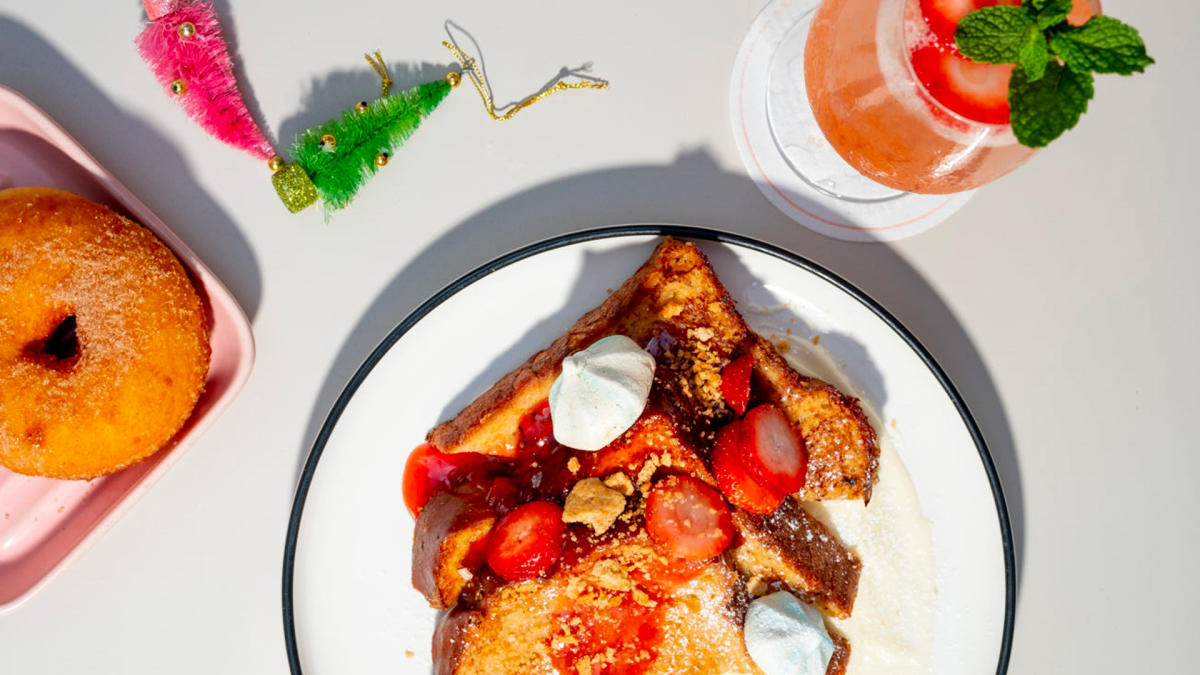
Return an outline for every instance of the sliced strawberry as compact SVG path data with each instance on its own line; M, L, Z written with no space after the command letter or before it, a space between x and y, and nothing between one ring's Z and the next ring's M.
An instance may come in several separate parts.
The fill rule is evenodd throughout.
M933 46L927 46L913 51L912 62L917 76L931 96L951 110L963 116L976 121L991 124L1008 124L1010 115L1008 100L1008 87L1013 64L987 64L977 63L959 55L946 53Z
M673 556L689 560L704 560L718 555L730 544L733 534L732 520L728 507L718 491L697 478L684 475L666 477L654 485L647 499L645 517L647 531L662 549Z
M524 581L542 575L557 563L561 556L566 536L566 527L562 520L562 509L553 503L542 501L534 501L518 507L500 519L493 529L486 553L487 564L501 577L508 582Z
M755 482L773 491L791 495L805 485L807 466L807 455L803 439L787 417L779 408L771 404L763 404L749 411L743 420L745 440L741 445L741 456L744 467Z
M950 47L955 44L954 35L957 25L961 19L971 12L981 8L999 4L1014 5L1019 5L1021 0L920 0L920 7L924 20L943 46Z
M488 462L486 456L475 453L443 453L431 444L425 443L413 450L406 462L402 484L402 490L406 504L414 519L433 495L451 488L457 483L460 477Z
M747 408L750 392L751 376L753 369L753 358L749 353L732 361L722 369L720 387L723 398L738 415L744 414Z
M721 492L730 503L748 512L763 515L773 513L781 504L786 495L761 485L754 480L745 468L742 458L742 446L747 440L743 422L737 421L720 428L711 457L712 467Z

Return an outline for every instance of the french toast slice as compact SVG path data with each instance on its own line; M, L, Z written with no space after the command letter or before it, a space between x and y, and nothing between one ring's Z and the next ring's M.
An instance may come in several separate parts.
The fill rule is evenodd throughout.
M560 371L563 358L610 334L624 334L642 346L659 337L666 345L656 376L656 385L666 389L676 418L689 421L684 431L703 448L711 445L714 429L733 417L718 391L720 369L735 357L751 353L754 361L754 387L759 396L779 406L800 430L809 453L806 485L797 496L806 500L859 499L868 502L877 477L879 449L876 437L857 400L826 383L795 372L773 346L749 328L703 253L692 244L666 237L647 261L599 306L586 314L548 347L499 380L452 419L433 427L426 439L443 452L469 452L512 457L518 449L520 417L547 398L550 387Z
M690 475L711 484L715 482L702 459L680 436L673 420L657 409L643 416L624 436L597 453L585 453L574 474L580 479L615 475L634 476L629 482L638 486L617 524L601 535L584 526L572 525L564 559L551 576L506 585L485 567L467 585L454 609L440 618L434 641L434 661L437 674L454 675L505 673L761 673L746 651L742 630L746 609L753 597L732 553L692 563L661 554L642 524L643 496L655 480L667 475ZM826 674L843 674L851 645L830 628L836 649ZM818 597L840 574L814 582L823 590L805 597ZM798 561L813 580L829 566L809 571L807 561ZM757 554L770 548L769 541L754 548ZM773 570L764 569L759 578L773 578ZM778 521L786 527L791 521L786 515ZM775 552L783 560L787 552Z
M547 348L504 377L452 419L435 427L426 438L440 452L484 454L499 465L523 463L538 467L521 499L563 503L573 485L596 479L627 497L613 526L598 532L569 518L567 553L548 576L507 584L477 559L497 515L477 498L438 495L418 514L413 559L413 584L436 608L445 609L434 638L434 662L437 673L760 673L746 651L742 629L747 603L768 590L788 590L835 618L851 615L862 563L825 526L790 497L770 516L757 516L731 506L734 541L723 554L695 564L665 557L645 528L645 498L655 480L681 474L715 486L708 462L717 429L737 418L720 393L721 369L738 356L753 357L752 400L780 407L803 438L809 454L805 487L794 496L800 499L869 499L877 474L879 451L875 435L858 402L827 384L793 371L772 344L749 329L703 254L694 245L667 238L630 279ZM641 417L624 435L597 453L558 447L552 459L530 458L523 422L543 406L565 357L611 334L625 335L652 351L657 363L649 402ZM851 646L831 628L836 648L827 673L844 673Z

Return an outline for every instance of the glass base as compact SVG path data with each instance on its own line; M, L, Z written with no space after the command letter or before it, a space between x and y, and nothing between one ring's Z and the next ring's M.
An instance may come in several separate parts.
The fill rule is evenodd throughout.
M767 82L766 109L769 129L777 149L797 175L814 188L838 199L849 201L872 202L894 199L907 193L880 184L862 175L842 158L826 139L815 118L808 100L804 69L804 55L809 29L815 13L815 9L800 16L787 31L770 63Z

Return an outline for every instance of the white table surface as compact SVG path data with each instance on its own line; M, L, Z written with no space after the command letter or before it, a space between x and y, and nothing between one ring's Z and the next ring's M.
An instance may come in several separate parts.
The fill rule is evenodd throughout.
M0 79L41 105L175 230L229 286L253 321L259 357L246 389L199 443L94 547L38 596L0 621L0 673L285 673L280 587L284 535L299 468L330 405L368 351L410 310L459 274L526 243L572 230L625 222L681 222L733 230L798 251L849 279L895 313L934 353L971 405L1002 473L1016 532L1021 579L1011 673L1183 673L1200 660L1194 609L1200 601L1196 573L1200 448L1186 422L1197 415L1200 222L1186 200L1195 196L1198 95L1194 38L1200 30L1196 3L1106 0L1105 10L1139 27L1158 63L1141 77L1100 77L1096 100L1079 127L1016 173L980 191L962 211L932 231L894 245L841 243L812 234L779 214L748 179L733 143L727 101L732 60L762 0L579 3L507 2L402 3L384 0L215 2L238 47L244 82L273 132L285 138L376 93L377 81L360 56L379 47L391 63L449 64L442 21L453 18L478 39L499 101L527 96L562 67L588 62L614 85L606 92L572 92L539 104L504 125L488 120L470 89L454 93L349 208L325 225L317 208L293 217L280 208L263 166L205 136L160 92L130 44L143 22L139 3L0 0Z

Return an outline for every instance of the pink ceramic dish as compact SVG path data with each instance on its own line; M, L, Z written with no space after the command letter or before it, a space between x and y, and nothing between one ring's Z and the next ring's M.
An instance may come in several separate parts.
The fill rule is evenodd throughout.
M247 380L254 358L254 344L249 322L230 292L178 237L46 114L14 91L0 85L0 187L32 185L62 188L108 206L146 226L171 248L185 266L209 312L211 361L204 392L186 425L167 446L143 462L109 476L89 481L68 481L21 476L0 468L0 614L11 611L37 592L108 529L179 457L228 405Z

